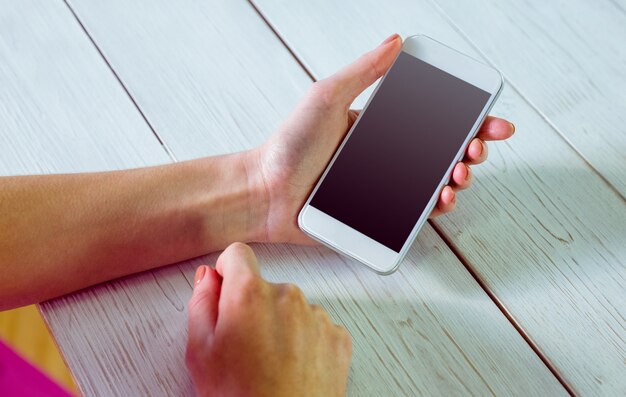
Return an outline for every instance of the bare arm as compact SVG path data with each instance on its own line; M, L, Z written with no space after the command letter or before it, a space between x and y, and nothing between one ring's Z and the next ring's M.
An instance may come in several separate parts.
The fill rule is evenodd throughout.
M275 133L261 146L250 151L157 167L106 173L13 177L0 178L0 310L50 298L110 279L219 250L236 241L282 242L314 244L297 226L297 213L337 147L357 117L358 111L348 109L353 100L388 70L402 45L400 38L394 35L334 75L315 83ZM455 166L449 186L444 187L431 217L452 211L456 203L456 193L470 186L472 179L469 166L483 162L487 157L486 141L505 139L513 134L514 126L506 120L488 116L475 139L468 146L464 160Z
M6 177L0 178L0 304L0 310L39 301L117 277L189 258L224 248L232 241L257 241L263 239L265 205L254 174L248 172L250 151L229 155L202 159L176 164L132 170L99 173Z

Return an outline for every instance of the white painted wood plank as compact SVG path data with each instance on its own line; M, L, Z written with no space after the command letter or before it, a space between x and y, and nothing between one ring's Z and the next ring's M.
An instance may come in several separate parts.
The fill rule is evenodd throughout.
M459 196L460 209L436 222L473 268L575 391L586 394L626 395L626 306L624 289L626 274L626 207L622 198L605 184L595 173L529 105L508 86L494 112L514 120L519 131L508 143L490 145L490 163L475 169L476 183L472 190ZM423 32L472 55L478 55L428 1L351 1L339 3L328 0L297 4L286 1L257 0L260 9L286 42L315 76L325 76L394 31L407 35ZM510 47L503 46L497 50L506 54Z
M583 0L565 1L507 1L485 0L470 2L444 0L437 3L470 40L512 81L515 86L560 132L622 195L626 197L626 173L623 168L626 163L626 3L622 1L600 0L591 2Z
M193 395L193 388L184 369L184 353L186 329L186 306L191 293L191 287L177 264L156 270L146 272L107 283L43 303L40 309L83 396L172 396Z
M108 170L166 163L171 160L63 2L14 0L0 3L0 175ZM149 272L42 304L43 312L53 331L60 326L71 332L59 335L59 344L64 347L71 340L74 357L79 363L92 352L103 365L100 371L74 372L80 388L87 395L147 395L149 385L169 392L168 384L175 383L177 392L190 385L185 377L178 385L178 379L141 368L142 380L130 382L138 371L136 362L125 360L129 356L115 353L126 352L145 357L144 362L156 360L180 364L183 348L180 341L185 324L168 320L185 309L187 297L180 298L176 292L191 288L177 267L170 267L153 273ZM161 351L150 348L153 341L171 345L172 349ZM137 322L121 324L114 320L124 316L133 317ZM105 357L93 345L101 347L104 342L111 357ZM114 376L124 374L129 380L128 384L120 384ZM91 386L94 382L100 385L97 393ZM107 360L113 356L120 357L120 361Z
M299 283L310 299L327 307L333 316L352 331L355 341L355 355L350 384L350 395L516 394L535 393L565 394L561 386L431 228L427 227L412 250L402 270L392 277L381 277L325 249L288 246L257 246L264 272L273 280ZM266 139L311 81L246 2L161 2L145 5L120 1L108 2L106 7L94 1L71 2L76 12L157 131L179 159L248 148ZM178 365L149 358L140 351L123 352L106 346L126 332L126 323L141 330L141 319L125 313L121 318L107 322L107 328L119 328L117 332L100 335L97 343L88 338L82 330L70 330L57 320L56 332L73 368L83 374L105 372L107 381L122 384L116 393L133 382L147 383L144 378L154 371L162 374L166 383L171 379L188 380L181 359ZM185 336L179 325L184 323L184 312L162 320L170 335L179 331L181 345L173 346L165 339L150 342L154 351L180 352ZM110 371L114 366L131 360L139 370L150 366L147 373L118 374ZM150 395L185 394L189 391L181 384L170 387L166 390L150 384ZM100 384L101 379L86 379L96 393L110 390ZM181 265L188 279L192 280L195 264ZM72 309L72 305L54 307L56 312L65 317ZM130 302L126 302L128 313L141 310ZM182 285L176 293L189 295L190 289ZM91 319L99 313L83 313L84 319ZM215 253L203 261L210 263L216 259ZM138 346L147 342L140 336Z
M3 175L34 173L89 171L166 163L169 159L161 146L118 83L62 2L13 1L3 0L0 6L0 121L0 165Z
M293 58L274 41L258 41L257 37L270 37L266 26L247 4L237 1L212 1L205 4L185 4L175 7L164 1L148 4L140 2L125 2L118 7L106 2L69 0L71 5L93 35L104 54L124 76L123 80L155 129L180 160L250 148L262 143L269 132L275 129L310 82L304 73L294 73ZM133 60L134 65L126 65L119 60ZM98 15L107 15L107 20L98 21ZM198 14L190 17L189 13L191 9Z

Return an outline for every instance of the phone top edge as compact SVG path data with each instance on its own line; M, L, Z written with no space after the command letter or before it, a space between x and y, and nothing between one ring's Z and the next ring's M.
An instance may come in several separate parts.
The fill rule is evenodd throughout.
M424 34L415 34L407 37L403 42L402 51L462 80L475 86L491 94L498 92L504 84L504 79L501 72L496 68Z
M502 75L499 70L492 66L472 56L458 50L448 45L425 34L421 33L409 36L404 40L403 45L410 40L416 40L420 38L424 38L425 39L433 42L440 46L445 47L446 49L451 51L470 60L482 65L490 69L495 72L499 75L501 81L503 82Z

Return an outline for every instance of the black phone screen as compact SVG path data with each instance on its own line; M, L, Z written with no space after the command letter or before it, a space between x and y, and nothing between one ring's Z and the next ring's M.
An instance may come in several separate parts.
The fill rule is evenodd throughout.
M406 53L401 52L355 127L322 183L310 201L310 205L395 251L399 252L469 133L490 97L489 93Z

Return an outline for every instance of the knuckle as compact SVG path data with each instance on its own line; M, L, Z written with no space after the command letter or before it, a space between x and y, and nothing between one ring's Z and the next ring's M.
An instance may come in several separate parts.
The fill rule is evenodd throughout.
M196 307L198 306L202 299L201 294L193 294L188 303L188 312L190 315L196 311Z
M291 302L303 302L306 300L303 293L299 287L294 284L284 284L281 288L281 294L283 298Z
M246 244L241 242L236 242L231 244L228 248L228 250L232 252L234 255L241 256L247 256L253 254L253 252L251 248Z
M251 274L241 275L241 289L247 293L253 294L257 294L262 292L262 286L263 282L259 277Z
M311 308L318 321L320 321L327 324L332 324L331 318L330 317L328 313L322 306L315 304L310 306L312 307Z
M341 326L337 326L338 332L338 338L341 345L343 347L349 351L353 350L352 349L352 340L351 335L347 329L345 327Z
M367 70L369 74L369 78L373 80L384 74L382 70L380 70L379 66L381 62L383 55L382 53L374 52L370 52L365 54L361 57L362 61L367 64Z
M264 281L260 277L253 275L242 275L240 280L239 291L231 297L233 304L240 307L254 304L263 298L266 294L267 289Z
M336 105L339 101L340 93L340 88L337 83L330 79L324 79L316 82L312 85L310 93L315 100L319 104L323 107L332 107Z
M203 308L211 302L212 298L211 294L206 291L201 291L193 294L188 302L187 309L190 319L192 320L195 318L194 315L197 311L198 312L202 313Z

